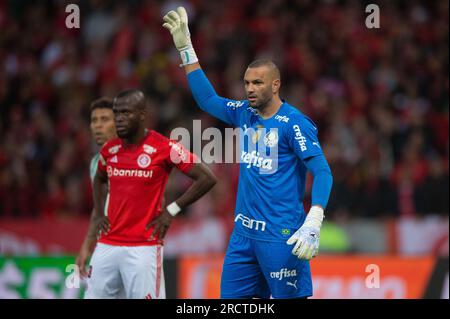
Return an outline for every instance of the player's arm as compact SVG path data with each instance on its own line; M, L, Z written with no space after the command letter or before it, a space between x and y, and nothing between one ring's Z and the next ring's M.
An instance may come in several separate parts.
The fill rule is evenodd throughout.
M317 136L317 129L311 121L293 116L291 124L287 135L289 140L289 143L294 152L302 161L313 177L312 194L312 205L302 226L291 236L287 242L290 245L295 244L291 252L301 259L308 260L318 255L320 232L325 210L331 191L333 180L331 171L329 166L320 146Z
M163 27L169 30L173 38L176 47L180 54L183 66L187 75L188 82L194 98L199 107L213 116L231 125L238 125L237 120L240 110L232 106L241 105L242 101L234 101L219 96L216 92L200 66L199 62L191 41L188 25L188 19L186 11L183 7L179 7L176 11L170 11L163 18L164 22Z
M104 203L105 205L108 190L107 189L107 175L105 171L98 169L95 176L93 184L93 188L94 210L93 214L94 218L94 226L97 225L97 229L93 229L92 236L96 236L99 229L103 234L108 232L110 227L108 219L104 213Z
M311 207L303 224L289 239L286 243L290 245L295 244L291 252L298 257L298 258L308 260L318 255L319 249L320 230L324 216L324 212L331 192L332 184L333 180L330 168L323 154L321 154L305 159L303 162L313 177Z
M309 172L312 174L313 178L312 190L311 195L311 201L312 207L316 206L323 210L326 208L331 191L333 182L333 177L331 171L325 156L322 154L306 159L304 163Z
M162 240L166 234L169 227L173 219L180 211L199 199L211 189L216 183L217 179L207 166L201 163L196 163L189 171L184 173L191 178L193 182L186 192L173 202L166 207L160 215L147 225L146 230L147 230L154 226L154 229L151 236L152 239L158 234L158 238Z
M76 260L76 263L79 268L81 276L83 277L87 276L86 263L92 254L96 244L99 231L106 233L108 232L110 227L108 219L103 213L103 206L105 202L107 190L106 187L106 179L107 177L105 172L98 169L93 183L94 197L94 209L92 210L87 233Z

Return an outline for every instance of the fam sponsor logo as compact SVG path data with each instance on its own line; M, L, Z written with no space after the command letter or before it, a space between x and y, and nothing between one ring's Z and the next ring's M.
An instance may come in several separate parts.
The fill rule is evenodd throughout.
M295 134L295 138L298 142L301 150L303 153L306 149L307 151L306 143L306 139L302 134L299 126L298 125L294 125L293 127Z
M271 272L270 275L271 278L281 280L284 278L296 277L297 275L296 269L290 270L286 269L288 268L284 268L277 272Z
M265 231L266 223L267 222L255 220L248 217L240 213L236 216L235 221L235 222L240 221L244 227L251 229L260 230L264 232Z
M152 176L153 171L151 170L128 169L120 169L114 168L111 166L107 166L107 173L109 178L114 177L130 177L147 178L151 178Z
M253 151L250 153L243 151L242 150L241 157L242 162L248 164L245 168L249 168L252 166L267 170L272 170L272 164L273 160L269 158L265 158L261 156L260 157L260 153L256 151Z
M278 115L276 115L275 118L275 120L279 120L277 121L282 122L288 123L289 121L289 117L282 115L284 116Z

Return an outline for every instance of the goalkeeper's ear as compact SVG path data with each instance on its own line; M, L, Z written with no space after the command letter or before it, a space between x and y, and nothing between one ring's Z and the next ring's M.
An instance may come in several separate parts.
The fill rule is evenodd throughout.
M180 17L181 22L186 24L187 26L188 22L188 16L185 8L183 7L179 7L178 6L177 11Z

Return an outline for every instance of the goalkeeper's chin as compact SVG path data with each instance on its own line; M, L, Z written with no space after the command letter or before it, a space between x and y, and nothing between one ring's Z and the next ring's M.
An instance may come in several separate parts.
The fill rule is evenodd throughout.
M249 103L249 107L250 106L253 108L258 109L260 106L260 104L257 98L248 98Z

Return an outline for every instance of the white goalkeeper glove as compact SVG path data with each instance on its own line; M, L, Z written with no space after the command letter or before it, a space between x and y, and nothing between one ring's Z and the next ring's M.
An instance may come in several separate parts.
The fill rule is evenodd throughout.
M287 244L290 245L295 244L291 252L300 259L309 260L318 255L319 247L320 230L322 223L324 215L324 211L321 207L317 206L312 206L307 216L303 225L288 239Z
M190 36L188 25L188 18L187 13L184 7L178 7L176 11L172 10L167 13L163 18L164 23L163 27L169 30L173 38L174 43L176 47L180 54L183 66L185 65L192 64L198 62L197 56L193 48Z

